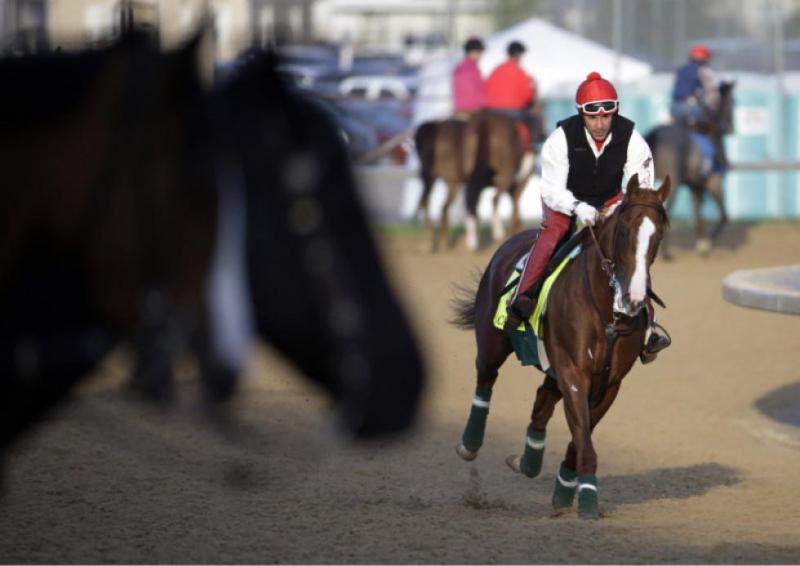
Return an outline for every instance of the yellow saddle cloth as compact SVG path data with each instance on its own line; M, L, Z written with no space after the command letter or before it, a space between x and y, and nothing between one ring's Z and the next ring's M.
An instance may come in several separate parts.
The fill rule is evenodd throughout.
M580 253L581 249L579 244L570 254L566 256L545 280L542 286L534 311L528 320L537 338L541 338L541 321L546 313L549 294L553 284L568 263ZM517 267L510 275L505 287L506 291L500 297L493 321L495 327L502 330L507 318L506 310L509 302L516 290L521 274L521 267ZM524 322L516 329L521 332L525 332Z

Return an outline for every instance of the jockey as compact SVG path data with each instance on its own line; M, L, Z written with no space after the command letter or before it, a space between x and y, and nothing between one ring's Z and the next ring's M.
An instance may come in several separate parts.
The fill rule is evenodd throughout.
M535 81L521 67L519 63L526 50L525 46L517 41L511 41L507 47L508 60L496 67L487 80L486 84L487 100L487 107L496 112L504 114L514 119L522 122L528 127L529 137L533 137L533 117L529 109L536 98L537 90Z
M677 70L670 111L674 119L678 122L683 122L690 126L702 124L708 122L708 112L717 110L719 103L719 88L717 79L709 64L711 57L711 50L703 44L697 44L692 47L689 53L689 61L683 65Z
M591 72L576 91L577 114L559 122L557 128L544 143L541 154L543 219L541 229L523 269L517 290L507 309L506 332L515 329L533 313L535 305L534 293L539 279L545 270L558 242L568 233L573 215L584 224L594 226L599 210L622 199L622 179L638 174L641 187L653 189L654 169L650 148L629 119L618 114L619 100L614 86L597 72ZM643 349L642 362L652 361L657 353L669 345L669 339L652 332Z
M486 87L477 63L485 48L482 39L473 36L465 42L464 47L465 56L454 70L452 78L453 105L455 117L466 118L472 113L484 107L486 103Z

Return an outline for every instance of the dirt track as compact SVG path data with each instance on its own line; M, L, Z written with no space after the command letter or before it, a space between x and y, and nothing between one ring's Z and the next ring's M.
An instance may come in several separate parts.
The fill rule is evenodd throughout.
M683 250L674 263L659 262L654 270L655 287L670 307L660 317L676 342L655 364L633 368L616 403L596 432L602 521L580 521L573 512L554 517L549 505L554 475L569 439L561 408L551 421L543 475L533 480L512 473L503 463L504 456L521 450L538 374L509 362L503 369L493 397L486 442L477 461L465 464L454 453L474 389L472 335L447 326L452 283L468 281L472 268L483 268L491 252L475 256L459 248L449 255L432 256L416 252L421 240L410 235L388 238L384 249L398 288L413 315L431 369L423 419L412 438L358 447L346 445L331 432L326 401L266 349L255 354L238 404L239 434L223 433L195 412L193 384L185 384L180 409L164 414L125 401L117 388L125 361L122 352L111 358L81 394L9 458L0 514L0 562L373 562L409 563L654 562L800 563L800 429L771 420L754 403L778 388L800 383L800 318L734 307L721 300L720 279L734 269L800 263L800 225L734 226L723 247L704 262Z

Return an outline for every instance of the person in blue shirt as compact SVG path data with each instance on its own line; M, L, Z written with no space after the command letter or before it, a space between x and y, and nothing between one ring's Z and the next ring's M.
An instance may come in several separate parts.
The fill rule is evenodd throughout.
M710 66L711 52L707 45L697 44L692 47L689 53L689 61L678 69L672 95L671 113L674 120L692 127L705 125L709 119L709 113L716 111L719 104L719 85L714 73Z

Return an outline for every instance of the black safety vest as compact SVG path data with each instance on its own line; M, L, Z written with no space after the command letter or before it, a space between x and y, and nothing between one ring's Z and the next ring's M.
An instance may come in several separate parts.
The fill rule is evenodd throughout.
M621 190L623 171L627 158L628 145L634 128L634 122L617 114L613 116L610 132L613 136L600 157L596 159L585 133L583 118L578 114L557 123L565 132L568 150L569 170L567 181L567 187L578 199L598 208Z

